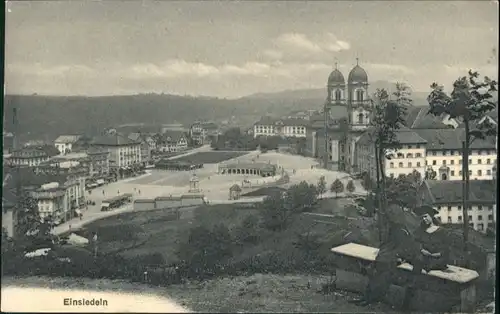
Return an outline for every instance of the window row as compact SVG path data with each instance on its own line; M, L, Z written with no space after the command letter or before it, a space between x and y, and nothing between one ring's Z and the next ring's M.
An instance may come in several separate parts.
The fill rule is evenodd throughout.
M486 160L486 164L488 164L488 165L493 163L496 161L493 159L487 158ZM476 164L483 164L483 160L481 159L477 159ZM455 163L455 159L454 161L453 159L449 161L449 165L454 165ZM447 160L442 160L441 163L443 165L447 165ZM432 165L437 165L437 160L432 160ZM473 164L473 160L471 159L469 159L469 163L470 165ZM458 162L459 165L461 165L463 160L459 159Z
M487 210L491 211L493 210L493 205L486 206L478 205L477 208L477 210L489 209ZM453 207L451 206L447 206L447 210L450 211L452 211ZM457 210L462 210L462 206L457 206ZM441 206L437 206L437 209L440 210L443 208ZM472 207L471 207L467 210L472 210Z
M442 153L438 155L440 156L457 156L461 155L461 150L451 150L449 151L442 151ZM490 150L482 150L472 151L471 149L470 153L471 155L475 153L478 155L494 155L495 153L494 151ZM438 156L437 151L431 151L432 156Z
M406 158L418 158L422 157L422 154L420 153L411 154L413 153L407 153L406 156ZM397 153L397 158L405 158L405 155L402 153Z
M447 221L448 223L452 223L454 222L452 218L453 217L447 217ZM483 221L483 217L482 215L478 215L477 217L477 221ZM493 215L488 215L488 221L493 221ZM472 222L473 220L473 216L469 215L468 218L469 222ZM458 222L462 222L462 216L457 216ZM439 219L440 220L441 220L440 216Z

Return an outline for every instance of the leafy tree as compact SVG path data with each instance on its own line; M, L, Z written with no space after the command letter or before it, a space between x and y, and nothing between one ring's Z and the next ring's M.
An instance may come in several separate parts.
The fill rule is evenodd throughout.
M346 190L350 193L352 194L355 190L355 186L353 181L351 180L349 180L346 186Z
M303 181L298 184L292 185L287 191L285 198L285 202L296 212L301 212L311 207L316 203L317 199L317 188L313 184L309 184L305 181Z
M375 153L377 177L377 192L379 200L381 204L379 208L387 208L387 198L385 197L386 189L386 184L385 161L391 158L392 155L400 146L397 136L397 132L405 122L404 117L409 104L408 99L410 92L409 88L404 84L396 84L396 90L393 94L396 99L391 101L389 94L383 89L377 89L372 101L373 107L373 115L371 121L371 132L369 133L373 141L375 148ZM384 234L384 225L382 218L384 213L379 214L379 227L381 234Z
M326 180L325 176L321 176L318 181L317 188L317 192L319 195L323 195L326 191Z
M425 180L435 180L437 176L437 172L431 168L428 168L425 173Z
M249 215L242 221L241 225L236 228L234 236L238 243L242 245L249 243L254 244L258 242L260 238L259 227L259 218L253 215Z
M491 136L495 136L497 132L496 126L486 117L489 113L496 109L497 105L493 98L493 93L497 92L497 82L485 76L481 81L479 73L469 70L468 75L459 78L454 82L451 94L447 95L444 91L444 87L434 82L431 86L432 90L427 99L430 106L429 113L439 117L445 115L462 123L465 130L465 138L463 139L462 156L462 170L464 178L463 213L463 227L464 249L467 250L468 236L468 229L469 223L467 209L469 206L470 187L469 162L470 147L474 140L481 139Z
M293 213L291 206L285 202L285 198L278 194L275 194L265 197L260 208L260 215L261 215L264 227L270 230L281 230L286 228L291 217L292 217Z
M338 196L338 194L343 192L344 190L344 186L342 182L338 179L336 179L332 184L330 188L330 191L335 193L336 195L337 198Z
M420 174L415 171L411 174L407 175L402 174L397 178L388 178L387 181L386 198L391 202L399 205L405 208L413 209L417 205L418 197L418 189L420 185Z
M223 260L232 256L233 250L232 237L226 225L219 224L210 229L202 225L192 228L189 233L187 241L180 244L178 248L177 254L180 260L184 262L190 273L200 276L204 274L212 272L218 268Z
M289 222L295 214L303 212L314 205L317 200L316 188L313 184L309 184L305 181L303 181L298 184L291 186L287 191L283 197L281 194L275 194L265 198L263 204L262 202L261 214L264 225L269 229L274 230L282 230L286 228Z
M361 184L363 188L367 191L372 191L375 186L375 183L372 178L371 179L369 175L366 171L362 176L361 180Z

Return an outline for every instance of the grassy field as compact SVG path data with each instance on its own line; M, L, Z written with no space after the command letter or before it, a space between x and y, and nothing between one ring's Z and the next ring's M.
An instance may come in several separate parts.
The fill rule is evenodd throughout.
M138 245L138 247L127 249L120 253L124 256L132 256L144 254L160 253L164 258L166 263L176 262L177 258L175 253L179 242L186 240L191 227L201 224L208 228L221 223L227 226L231 230L237 228L246 217L250 215L258 216L258 210L254 208L250 209L236 204L220 204L181 209L180 220L172 220L170 213L161 210L144 213L126 213L97 221L88 225L79 232L83 236L89 237L93 232L97 232L99 238L100 252L104 254ZM293 243L299 234L314 233L320 237L326 251L336 244L345 240L343 237L350 232L348 239L354 239L359 242L369 242L372 220L359 218L349 220L341 218L321 217L305 215L298 215L291 223L290 227L281 232L273 232L263 229L259 230L261 241L255 246L246 247L235 259L242 259L253 254L265 254L265 252L273 252L287 255L297 253ZM357 217L357 213L345 213L343 207L346 200L340 199L326 199L319 201L313 212L319 213L343 215L353 218Z
M356 218L360 216L357 211L350 210L346 205L353 203L352 199L348 198L326 198L318 201L318 205L314 208L313 212L324 214L339 215L350 217L354 217Z
M219 163L224 161L242 156L248 154L249 152L238 151L230 152L223 152L211 151L209 152L200 152L185 156L175 159L175 161L182 162L187 162L195 164L210 164Z
M391 309L384 305L378 304L365 308L361 308L347 302L349 295L342 291L326 297L317 291L328 278L326 277L301 275L285 276L257 274L248 277L220 278L199 283L195 282L164 287L157 287L120 280L87 279L34 277L20 278L2 278L2 286L35 287L54 289L96 291L126 293L133 293L137 295L153 295L170 299L182 306L196 312L337 312L348 313L366 311L371 312L388 313Z
M97 232L99 239L99 247L101 254L114 252L139 244L137 248L128 249L119 253L125 257L146 254L160 253L164 258L166 263L176 262L177 258L175 253L179 242L185 240L188 235L190 228L202 222L206 226L211 226L221 222L231 228L236 227L247 215L255 214L255 210L239 208L233 205L204 206L182 209L179 220L171 220L171 214L162 210L136 213L127 213L93 222L77 233L88 238L93 232Z

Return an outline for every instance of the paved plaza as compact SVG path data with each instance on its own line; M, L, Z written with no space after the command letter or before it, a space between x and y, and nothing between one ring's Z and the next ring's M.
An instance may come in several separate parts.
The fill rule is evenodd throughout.
M191 171L149 170L145 175L116 182L95 189L86 195L87 199L95 201L96 205L83 209L83 219L76 218L55 228L55 233L60 233L68 230L70 225L75 229L89 222L105 217L132 210L132 204L107 212L100 212L102 200L126 193L132 193L133 199L142 198L153 198L172 195L177 196L189 193L189 182L194 173L198 178L201 191L211 203L228 203L229 189L233 184L241 184L247 175L222 175L217 174L218 164L205 164L203 168ZM317 161L312 158L275 152L261 153L256 150L247 154L227 161L223 163L249 163L254 162L275 164L284 169L290 175L290 182L283 187L299 183L304 180L310 183L316 184L321 176L325 176L328 188L335 179L339 178L346 185L350 179L347 173L317 168ZM363 194L365 193L359 182L355 181L356 193ZM321 197L331 197L335 194L328 191Z
M152 170L151 175L127 182L120 187L121 191L128 193L136 193L141 190L141 197L152 198L159 196L178 195L188 193L189 187L189 181L194 173L198 178L201 191L210 201L220 201L228 199L229 188L234 184L240 184L248 176L244 175L219 175L217 172L218 168L218 164L205 164L203 168L192 171L184 171ZM224 163L249 163L254 162L275 164L284 169L290 175L290 182L288 186L304 180L310 183L316 184L321 176L325 176L328 186L338 178L346 185L349 179L348 175L343 172L334 171L317 168L317 161L312 158L294 155L272 152L262 154L256 150L245 155L223 162ZM355 182L356 192L364 192L359 183ZM330 191L324 196L330 196Z

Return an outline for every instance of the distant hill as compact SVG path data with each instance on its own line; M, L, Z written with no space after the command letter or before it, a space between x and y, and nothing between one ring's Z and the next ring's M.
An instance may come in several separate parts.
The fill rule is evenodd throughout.
M323 102L314 100L283 100L253 99L249 98L229 99L151 94L127 96L85 97L67 97L32 95L6 95L4 99L4 129L13 132L13 108L16 107L19 124L19 141L34 139L52 140L62 134L82 134L95 135L106 128L134 124L150 124L157 125L177 123L189 125L196 120L212 120L220 123L224 122L229 125L237 125L243 127L249 127L264 114L283 115L293 111L319 108Z
M262 116L268 114L275 116L285 115L294 112L312 109L320 109L326 97L326 87L319 89L291 90L274 93L267 93L255 94L237 99L222 99L211 97L197 97L162 94L145 94L121 96L86 97L76 96L72 97L31 95L6 95L4 99L4 129L13 132L13 107L18 108L19 136L20 141L26 140L39 139L50 141L62 134L79 134L96 135L106 128L124 126L133 131L135 125L143 125L182 124L188 126L196 120L210 120L230 126L249 127ZM373 91L377 88L394 89L394 84L386 81L377 81L370 84L370 90ZM427 106L424 93L414 93L413 97L415 106Z
M271 101L294 101L301 100L316 101L321 104L326 98L326 85L325 88L293 90L288 90L272 93L256 93L242 98L245 99L255 99ZM385 89L390 92L395 91L395 84L387 81L376 81L370 83L369 88L370 95L377 89ZM429 93L427 92L412 92L412 97L415 106L428 106L426 98Z

